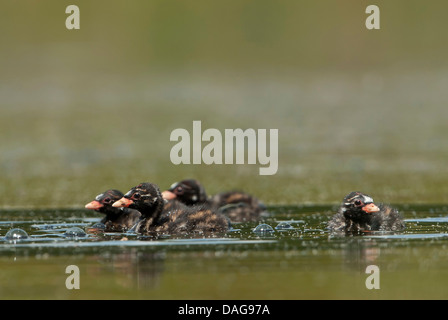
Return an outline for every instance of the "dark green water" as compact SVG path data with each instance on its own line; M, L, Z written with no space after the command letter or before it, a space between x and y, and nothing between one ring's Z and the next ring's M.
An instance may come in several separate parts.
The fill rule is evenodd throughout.
M444 299L448 298L448 206L421 205L400 207L406 219L407 230L399 234L374 233L370 235L351 237L333 237L325 229L326 223L335 210L330 206L282 206L270 207L271 216L262 222L273 227L273 232L257 233L253 230L257 223L233 225L235 229L222 238L200 239L176 239L144 240L133 234L99 234L89 233L84 237L67 237L64 233L75 226L85 231L101 218L97 214L83 210L3 210L0 214L0 270L0 299ZM80 273L80 289L68 290L65 283L70 274L65 272L68 265L78 265ZM364 272L369 264L379 267L379 289L366 289L366 279L370 276ZM4 237L11 228L21 228L29 234L29 239L9 242ZM275 228L286 220L293 228L280 230Z
M81 30L67 30L64 23L68 3L52 0L33 1L3 1L0 13L0 71L0 167L2 200L0 214L0 299L134 299L417 299L448 299L447 208L433 203L448 203L448 125L448 80L447 1L433 0L429 6L418 0L376 1L381 11L381 30L366 30L366 1L244 0L232 1L138 0L124 6L122 1L75 1L81 11ZM142 240L133 235L89 235L77 239L62 236L72 226L84 230L101 218L84 210L45 210L41 208L79 208L105 189L116 188L124 192L141 182L156 182L163 191L176 181L187 178L200 179L210 195L227 190L244 190L268 204L292 204L272 207L272 216L264 222L275 228L282 221L290 221L294 229L263 235L252 233L255 224L234 225L236 230L219 239L184 239ZM171 131L182 128L192 132L193 121L202 121L202 129L279 129L278 150L279 171L274 176L259 176L258 165L175 165L170 161ZM375 234L358 237L331 237L324 229L334 210L330 205L298 207L297 203L334 204L354 189L364 191L379 201L398 204L419 203L427 205L401 206L408 228L402 234ZM67 290L65 268L75 264L80 270L80 290ZM367 265L380 267L380 290L370 290L365 287ZM32 238L14 243L3 238L11 228L23 228ZM25 206L39 210L6 210Z

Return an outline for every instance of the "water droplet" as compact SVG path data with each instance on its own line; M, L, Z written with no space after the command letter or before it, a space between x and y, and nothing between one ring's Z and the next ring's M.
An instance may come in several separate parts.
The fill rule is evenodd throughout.
M97 223L96 223L89 227L89 229L93 229L102 230L103 230L103 232L106 227L106 225L100 222L99 222Z
M274 233L274 230L270 225L266 224L261 224L259 225L253 229L253 232L259 234L270 234Z
M275 229L279 229L283 230L288 229L293 229L293 227L287 222L280 222L275 228Z
M86 232L80 228L78 227L72 227L74 228L67 229L64 234L65 237L71 238L75 238L86 237Z
M5 236L5 239L8 240L13 240L13 241L17 240L21 240L29 238L28 234L23 230L19 228L15 228L10 230L9 230Z

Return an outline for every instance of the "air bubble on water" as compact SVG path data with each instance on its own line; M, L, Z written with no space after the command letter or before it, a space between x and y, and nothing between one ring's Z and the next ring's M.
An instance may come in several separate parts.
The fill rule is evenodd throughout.
M281 222L274 228L277 229L283 230L290 229L295 229L287 222L283 222L285 221Z
M5 239L11 241L21 240L29 238L28 233L23 230L19 228L16 228L9 230L5 236Z
M254 228L253 231L254 233L261 234L270 234L274 233L274 230L270 225L266 224L260 224Z
M73 227L71 228L66 230L64 234L63 233L64 237L71 238L79 238L86 237L87 235L85 231L78 227Z
M99 222L97 223L96 223L89 227L87 227L91 230L94 229L92 230L104 231L106 229L106 225L103 223Z

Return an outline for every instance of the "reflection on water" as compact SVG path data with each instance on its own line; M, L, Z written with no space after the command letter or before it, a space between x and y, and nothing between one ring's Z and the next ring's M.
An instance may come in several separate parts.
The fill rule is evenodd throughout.
M107 253L99 255L92 255L90 259L99 263L95 264L86 269L88 273L100 278L103 273L115 273L125 277L120 277L120 281L118 285L126 288L147 289L155 288L160 283L160 279L164 269L164 264L165 254L163 251L159 252L140 252L135 248L122 252L114 254Z
M84 210L43 211L31 214L26 211L2 211L0 227L0 266L2 270L0 298L88 298L207 299L241 299L378 298L448 298L444 289L448 283L448 212L431 207L407 208L403 209L407 230L399 234L374 232L360 236L347 236L327 233L326 224L333 212L331 207L279 207L270 207L271 215L260 223L236 223L230 232L223 238L181 238L146 239L132 233L105 233L89 228L102 218ZM67 290L64 285L66 275L63 271L68 264L77 264L81 270L82 288L77 292ZM371 291L365 288L366 268L370 265L377 265L381 271L382 290Z

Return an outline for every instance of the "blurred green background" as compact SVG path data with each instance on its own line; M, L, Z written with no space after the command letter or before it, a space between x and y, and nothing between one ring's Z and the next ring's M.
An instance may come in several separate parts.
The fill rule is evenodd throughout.
M245 189L270 204L338 203L349 191L360 190L380 201L396 203L446 203L448 199L448 67L447 63L448 49L448 2L408 0L381 1L329 0L307 1L240 0L236 1L169 0L123 1L4 1L0 5L0 174L1 207L81 207L99 193L109 188L128 189L143 181L156 182L163 190L176 180L193 177L201 180L210 194L229 189ZM202 120L202 128L279 129L279 171L273 176L258 176L259 165L173 165L170 161L170 132L178 127L192 131L192 120ZM74 3L80 7L81 30L67 30L65 7ZM377 4L381 11L381 30L367 30L365 7Z

